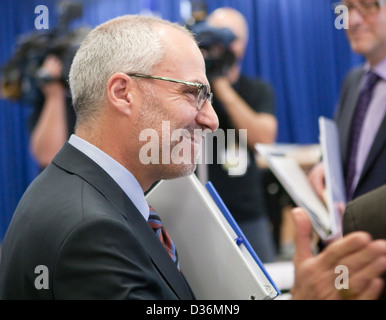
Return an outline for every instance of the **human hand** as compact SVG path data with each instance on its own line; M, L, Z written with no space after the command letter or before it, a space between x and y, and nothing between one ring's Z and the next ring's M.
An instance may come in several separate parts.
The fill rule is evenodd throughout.
M229 80L226 76L218 76L215 78L213 78L210 80L211 88L214 93L219 92L221 92L225 90L229 90L232 86L231 82Z
M40 87L44 95L46 96L62 95L64 91L64 86L60 81L61 79L63 66L61 60L56 56L51 54L46 57L39 71L40 75L47 81L43 81Z
M368 233L362 232L354 232L344 237L333 242L317 255L313 255L310 246L311 241L310 236L312 229L311 223L304 209L296 208L291 211L295 222L295 251L293 259L295 270L295 276L294 285L291 291L292 299L297 300L340 300L344 299L357 300L373 300L378 298L384 286L381 276L386 272L386 241L382 240L377 240L373 241ZM344 266L348 272L348 289L337 289L335 282L340 275L335 269L340 266Z
M322 161L311 168L307 175L308 179L319 198L325 203L325 192L326 188L325 183L325 170Z

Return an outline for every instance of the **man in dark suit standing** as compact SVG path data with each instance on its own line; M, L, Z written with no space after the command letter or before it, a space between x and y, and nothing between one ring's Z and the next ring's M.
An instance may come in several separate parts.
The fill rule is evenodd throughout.
M366 63L350 72L344 82L335 116L340 137L341 155L345 176L347 200L349 201L386 183L386 51L386 1L369 0L346 0L342 2L348 8L349 16L349 27L346 31L348 39L354 52L365 57ZM317 164L309 174L310 181L321 198L324 190L324 169L322 164ZM362 122L358 120L357 114L360 107L362 98L367 99L367 110L362 111ZM372 86L366 87L370 79ZM366 91L367 97L362 93Z
M69 77L73 103L77 116L76 130L53 160L27 189L19 203L3 241L0 268L0 299L144 299L151 300L194 299L195 297L178 266L174 249L168 252L152 229L155 224L154 214L146 202L144 194L154 183L162 179L171 179L194 173L202 132L217 130L218 119L211 105L211 94L205 70L205 62L192 34L182 27L156 18L136 16L123 16L104 23L89 33L74 58ZM318 284L320 291L315 291L313 275L332 275L336 263L349 263L356 254L365 256L350 274L355 280L354 287L362 293L354 298L376 298L381 284L378 280L379 274L386 270L386 241L373 242L365 233L355 233L338 241L323 254L315 258L304 255L304 248L310 248L310 240L303 236L296 241L300 248L294 297L298 299L312 298L339 297L333 285L324 281ZM299 234L310 236L310 224L301 219ZM172 242L163 229L167 245Z
M0 273L0 298L7 299L189 299L195 298L183 276L148 224L149 210L144 194L156 181L188 175L195 170L197 153L204 130L215 131L218 126L218 118L210 103L211 95L205 70L205 62L192 34L182 27L159 19L135 16L124 16L107 22L94 29L83 42L72 63L69 79L74 107L77 115L76 131L50 164L31 185L22 197L4 240ZM173 159L173 155L184 160L180 165ZM183 155L172 153L178 146Z

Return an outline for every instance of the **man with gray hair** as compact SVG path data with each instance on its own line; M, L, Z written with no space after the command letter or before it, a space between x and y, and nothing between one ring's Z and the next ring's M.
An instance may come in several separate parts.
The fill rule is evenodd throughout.
M144 194L157 180L175 178L193 173L196 167L196 152L186 152L199 149L200 132L217 130L218 119L211 105L211 93L205 73L205 62L193 36L182 27L160 19L137 16L122 16L104 23L89 33L76 54L70 72L70 83L74 107L78 116L76 130L51 163L31 184L20 201L4 238L0 268L0 299L108 299L187 300L196 298L179 267L175 247L163 228L153 231L159 224L153 211L146 202ZM363 290L386 269L386 242L374 243L363 233L354 233L348 238L341 239L318 258L300 259L297 285L293 296L298 299L307 298L314 278L307 278L308 273L324 275L331 272L334 262L349 262L356 253L363 256L350 273L361 287L353 288ZM156 161L146 164L140 150L149 142L141 139L141 132L153 129L162 139L152 142L151 152L155 152L158 157L178 144L185 155L183 163ZM161 132L165 121L170 129L186 132L178 141L170 138L170 133ZM336 291L332 284L323 282L318 285L322 293ZM374 297L378 291L371 290L360 297ZM309 247L308 238L298 244L303 248ZM306 224L302 223L303 234L309 234ZM364 266L371 274L359 274ZM165 149L163 142L169 136Z
M140 141L141 132L150 128L158 133L160 144L151 149L168 153L177 144L184 147L180 150L198 150L201 137L198 132L217 130L218 119L210 103L211 95L205 72L205 62L192 34L181 26L156 18L137 16L123 16L104 23L90 32L80 47L72 63L69 79L74 107L77 115L76 131L50 164L35 180L24 194L10 224L3 246L0 282L0 298L8 299L190 299L194 297L183 276L147 222L150 212L144 194L156 181L192 174L196 167L196 152L186 152L191 158L180 164L162 162L145 164L139 155L141 150L148 141ZM168 122L171 132L182 130L189 133L178 140L163 144L166 133L162 131L162 122Z

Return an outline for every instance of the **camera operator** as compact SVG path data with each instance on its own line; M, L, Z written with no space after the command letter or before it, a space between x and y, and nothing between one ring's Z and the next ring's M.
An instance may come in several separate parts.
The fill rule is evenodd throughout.
M46 167L74 130L75 124L75 113L72 107L70 93L67 81L71 63L77 49L90 30L88 27L70 28L70 23L81 16L83 11L81 3L63 0L57 2L57 9L59 13L57 28L46 30L35 30L19 37L17 43L15 53L1 69L1 94L3 98L20 101L24 104L32 106L33 110L29 120L30 147L31 153L42 170Z
M236 129L236 136L239 129L247 129L248 165L246 173L239 176L229 175L228 169L217 161L208 166L208 176L216 188L253 248L263 262L273 262L276 257L276 252L270 219L265 198L262 173L256 164L254 147L256 143L272 143L276 140L277 128L277 121L274 115L274 94L271 86L259 79L251 79L241 74L241 66L244 56L248 40L248 25L242 14L234 9L230 8L219 8L207 17L206 22L210 27L219 28L228 28L235 36L229 47L234 56L232 64L225 67L224 61L231 61L230 57L224 57L223 68L221 68L208 58L220 48L213 48L208 52L204 52L204 58L206 55L208 76L214 95L213 105L218 115L221 127L226 133L228 129ZM217 151L216 145L213 152Z
M61 79L63 66L61 60L56 56L51 54L46 57L39 71L47 81L40 83L40 89L44 96L44 102L39 112L40 114L35 124L31 133L30 144L32 154L41 168L45 167L50 163L54 156L60 149L68 138L69 134L69 127L73 121L67 121L68 117L73 113L68 114L66 107L66 100L67 90Z

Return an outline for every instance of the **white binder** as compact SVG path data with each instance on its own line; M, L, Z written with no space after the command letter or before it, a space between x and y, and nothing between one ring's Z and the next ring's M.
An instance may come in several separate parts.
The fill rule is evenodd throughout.
M211 184L206 185L210 188L210 193L194 174L190 176L171 180L161 180L146 196L147 202L156 209L177 248L182 272L183 272L198 300L272 300L280 293L265 269L263 265L251 248L249 244L219 197ZM218 204L223 208L226 212L221 211Z

